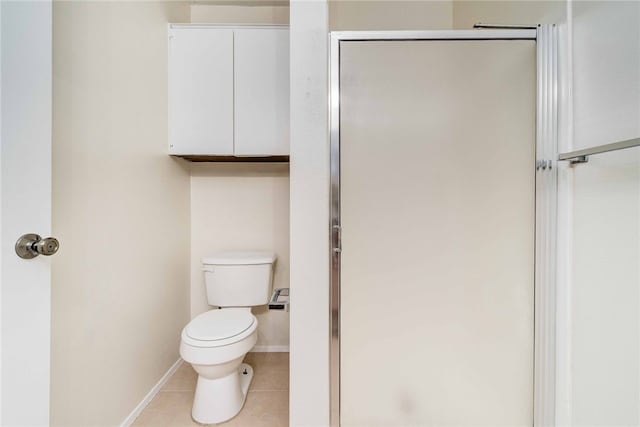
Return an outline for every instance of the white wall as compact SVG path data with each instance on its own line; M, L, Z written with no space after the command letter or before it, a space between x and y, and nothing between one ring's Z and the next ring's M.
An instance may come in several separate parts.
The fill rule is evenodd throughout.
M291 5L290 23L291 33L290 63L291 75L291 151L290 214L291 286L290 423L292 427L329 426L329 189L329 175L327 63L328 6L326 0L292 0Z
M212 308L207 304L201 258L216 252L228 250L263 250L276 252L277 259L273 288L289 288L289 164L249 163L225 164L192 163L191 171L191 317ZM289 313L280 311L269 311L264 305L251 310L259 317L258 340L255 350L287 351L289 344Z
M637 148L591 157L588 164L577 165L567 173L567 183L570 188L569 205L573 211L568 224L572 258L567 305L570 343L568 404L564 408L566 420L573 425L637 425L640 420L640 150ZM572 3L573 67L573 107L574 127L573 149L581 148L640 137L640 2L576 2Z
M178 358L180 331L189 319L189 171L186 165L167 156L167 22L188 22L188 8L185 4L165 2L55 2L54 14L53 234L61 240L61 249L53 259L52 307L51 424L63 426L119 425Z
M574 145L575 149L640 137L640 1L578 1L573 3L573 91Z
M640 421L640 149L634 149L591 157L589 163L576 166L573 171L573 279L571 297L571 376L572 380L571 409L572 426L585 426L638 425Z

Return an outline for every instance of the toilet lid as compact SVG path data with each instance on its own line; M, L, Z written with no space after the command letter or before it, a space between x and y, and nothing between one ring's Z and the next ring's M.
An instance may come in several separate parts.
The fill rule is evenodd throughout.
M227 339L240 334L250 328L255 321L255 317L249 312L245 310L221 309L214 309L199 315L195 318L186 326L185 331L187 336L193 339L203 341L214 341Z

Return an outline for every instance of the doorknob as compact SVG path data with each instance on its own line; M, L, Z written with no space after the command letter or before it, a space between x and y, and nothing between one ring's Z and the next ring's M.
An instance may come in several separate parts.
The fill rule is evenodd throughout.
M55 254L59 248L59 243L57 239L50 237L43 239L38 234L25 234L19 238L15 245L15 251L20 258L27 259L31 259L41 255L49 256Z

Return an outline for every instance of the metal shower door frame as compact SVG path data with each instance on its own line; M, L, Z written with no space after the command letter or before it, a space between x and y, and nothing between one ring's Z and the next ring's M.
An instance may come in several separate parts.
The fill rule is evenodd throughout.
M536 129L535 228L534 329L534 384L533 421L535 426L555 425L555 314L557 190L558 86L558 41L556 25L538 25L536 29L486 29L464 30L408 31L349 31L331 32L329 36L329 56L330 180L330 321L330 425L334 427L340 426L340 310L341 226L340 173L340 46L346 42L386 41L475 40L536 40L537 59Z

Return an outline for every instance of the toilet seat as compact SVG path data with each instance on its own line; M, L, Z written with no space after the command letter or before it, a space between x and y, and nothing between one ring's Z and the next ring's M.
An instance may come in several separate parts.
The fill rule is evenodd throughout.
M254 332L257 327L257 320L253 314L249 311L241 309L214 309L201 314L196 317L186 325L182 332L182 339L185 344L196 347L217 347L229 345L240 341Z

